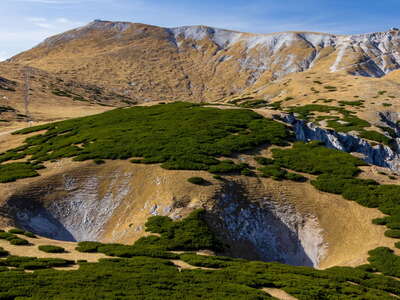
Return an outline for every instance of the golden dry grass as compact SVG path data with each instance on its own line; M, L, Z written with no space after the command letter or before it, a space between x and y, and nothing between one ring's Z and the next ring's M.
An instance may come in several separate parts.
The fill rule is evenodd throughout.
M49 239L43 237L33 238L29 238L22 235L20 237L29 241L31 245L27 246L19 246L11 245L8 241L4 240L0 240L0 246L6 250L12 255L21 256L25 256L43 258L61 258L71 260L86 260L89 262L97 262L101 258L107 257L106 255L99 253L85 253L79 252L75 250L77 243L71 242L67 242ZM39 250L38 247L42 245L52 245L62 247L67 251L64 253L47 253Z
M0 122L0 133L16 127L26 127L37 124L35 122L47 122L83 116L100 113L114 108L110 106L102 106L89 99L96 93L91 89L95 86L89 86L84 83L66 80L41 70L31 68L29 84L30 88L28 110L26 112L25 99L25 67L17 64L4 62L0 64L0 76L16 82L15 91L0 90L0 106L9 106L17 110L15 113L6 113L0 114L0 119L9 121L8 123ZM116 106L127 105L121 102L115 96L110 100L106 100L111 96L111 91L105 88L100 96L98 96L99 101L105 103ZM63 97L53 94L55 90L69 91L81 96L89 101L82 101L74 100L70 97ZM17 114L21 114L28 115L28 118L18 117ZM28 122L31 119L32 123Z
M213 178L208 172L186 171L173 171L165 170L157 165L147 165L133 164L123 161L109 161L104 165L97 166L92 161L82 162L74 162L70 159L64 159L59 161L46 164L46 169L40 170L41 176L37 178L30 178L11 183L1 185L0 203L4 203L11 195L27 191L31 188L50 185L57 188L59 192L48 195L43 201L56 201L58 197L64 197L66 192L62 189L64 176L71 176L81 183L89 178L96 177L101 181L97 192L99 199L109 192L119 193L110 186L112 179L129 178L128 183L132 188L128 192L110 220L106 224L100 240L104 242L113 242L132 243L139 238L145 235L144 224L155 206L162 215L172 208L175 215L184 217L194 209L205 205L209 205L220 188L221 183ZM259 190L253 192L254 196L262 198L266 195L271 195L276 201L287 201L295 206L299 212L316 216L323 230L324 239L328 245L328 254L318 267L325 268L337 265L344 265L355 266L365 263L368 256L367 252L379 246L387 246L393 248L394 240L384 236L385 227L373 225L370 220L383 216L377 209L371 209L360 206L356 203L345 200L340 196L319 192L308 183L278 182L268 179L259 180L255 178L239 177L245 189L251 189L255 185L259 185ZM25 137L11 135L4 132L0 137L0 147L1 151L20 145ZM387 176L379 175L376 167L367 167L361 175L375 179L382 183L389 183ZM198 186L188 183L186 179L193 176L201 176L213 184L209 186ZM277 112L261 109L256 111L267 117ZM3 218L0 223L3 227L11 224L8 220ZM249 156L244 155L240 157L249 163L254 164ZM266 156L270 155L270 149L261 152ZM177 203L183 203L182 207L174 207ZM233 177L226 177L230 180L238 180ZM391 179L390 183L398 183ZM222 105L221 108L231 108Z
M296 300L298 299L290 295L284 291L280 289L272 288L264 288L261 290L276 298L280 300Z

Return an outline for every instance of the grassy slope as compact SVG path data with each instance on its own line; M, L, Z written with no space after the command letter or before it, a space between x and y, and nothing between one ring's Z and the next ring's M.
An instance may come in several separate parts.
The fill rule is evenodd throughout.
M391 139L388 137L374 130L367 130L365 129L371 127L370 123L356 116L355 112L347 110L343 107L330 106L318 104L303 105L305 106L291 107L287 111L298 114L300 118L309 121L314 121L318 122L323 120L327 120L327 127L334 129L336 131L346 133L352 131L356 131L360 137L388 145L391 143ZM317 117L314 117L314 112L323 113L326 115L321 115ZM341 117L328 115L333 112L342 116ZM347 104L353 104L359 102L349 102L348 100ZM341 103L345 103L343 100Z
M327 73L314 66L311 70L299 73L290 74L270 84L260 86L258 90L250 89L244 91L242 95L225 99L228 102L246 106L264 106L284 111L293 110L306 110L316 108L308 114L309 120L321 126L344 132L353 130L358 131L360 137L373 141L386 144L391 144L391 129L381 123L380 117L376 112L390 112L394 113L399 110L400 98L398 87L399 78L397 70L381 78L360 77L341 73ZM322 106L331 109L330 113L320 110ZM263 105L260 99L270 99ZM388 133L383 136L384 131ZM382 124L386 128L381 128Z
M73 156L75 160L81 161L91 159L118 159L139 158L133 162L152 163L162 163L162 167L169 169L200 170L207 170L217 173L225 170L237 172L246 171L246 166L234 166L228 162L220 162L217 158L221 156L230 156L235 153L254 149L259 146L267 144L284 144L290 135L285 126L274 121L265 119L252 111L244 110L221 110L213 108L208 108L186 103L176 103L149 107L138 107L126 109L120 109L93 116L44 125L19 131L20 134L29 133L46 129L46 133L28 138L23 146L8 151L0 155L0 169L10 170L14 169L19 171L17 176L9 172L3 172L0 178L0 182L5 182L24 177L34 176L41 163L47 161ZM5 163L12 160L25 158L30 155L29 164Z
M273 152L274 157L279 165L288 168L298 171L318 175L320 175L311 183L318 189L322 191L341 195L346 199L355 201L364 206L368 207L379 208L381 211L389 216L374 222L381 225L387 225L390 229L386 234L391 237L396 238L400 238L400 186L396 185L380 185L376 182L372 180L360 179L356 177L361 171L358 167L366 163L346 153L336 150L326 148L317 142L306 143L295 143L291 149L274 149Z
M217 249L217 244L201 221L201 213L177 224L166 218L152 218L147 226L152 232L160 233L161 237L150 237L141 239L133 246L95 244L92 251L131 258L83 265L80 270L67 272L47 271L32 275L13 271L5 271L2 285L4 298L14 299L16 295L39 297L58 295L70 299L82 299L83 291L95 290L99 297L114 299L118 296L114 290L119 286L125 291L119 296L145 297L152 299L163 296L164 290L173 298L186 297L189 289L191 298L203 296L206 289L210 298L228 298L232 296L242 300L245 294L249 299L260 299L267 296L257 290L262 287L279 287L301 299L326 299L340 295L341 299L351 298L384 299L391 297L381 290L396 294L400 292L398 281L374 274L378 271L388 275L400 277L399 257L386 248L378 248L371 252L370 265L357 268L336 268L324 271L273 264L228 259L229 263L218 261L222 258L208 258L182 255L181 259L195 265L207 266L211 264L223 267L221 271L210 271L198 270L179 272L167 260L177 257L166 251L175 250ZM171 162L182 168L208 169L219 164L218 155L228 155L238 151L250 150L267 143L283 144L291 136L283 125L262 118L253 112L242 110L221 110L180 103L152 107L118 110L100 115L56 123L19 132L26 133L48 128L47 133L27 139L26 145L2 155L3 161L32 155L29 165L37 169L40 162L72 155L79 160L87 159L143 157L146 163L162 162L168 168ZM329 149L315 143L307 144L297 143L292 149L274 150L275 162L277 166L320 176L313 183L316 188L329 192L341 194L348 199L370 207L378 207L390 216L377 222L388 225L393 230L389 233L395 236L398 225L399 187L394 185L379 185L375 182L357 179L358 167L365 164L349 154ZM50 289L39 284L44 280L50 282L59 289ZM20 288L8 290L12 282L22 282ZM77 283L83 278L87 278L82 285ZM225 282L223 286L214 282ZM140 255L148 258L134 258ZM152 281L152 289L147 285Z
M202 299L272 299L269 295L261 291L261 288L269 287L282 289L299 299L386 299L395 299L390 295L400 293L400 281L381 275L373 274L364 268L353 268L337 267L322 271L306 267L294 267L276 263L255 262L224 257L208 257L186 252L189 250L216 249L221 246L205 223L203 210L197 210L187 218L177 222L165 217L151 217L146 225L147 230L161 235L142 238L132 246L94 243L80 243L78 249L87 252L106 252L110 255L121 256L125 258L103 259L98 263L80 263L80 269L72 271L56 271L49 268L72 263L67 261L57 260L38 260L19 257L10 257L0 260L0 265L18 267L12 270L2 269L0 273L0 299L44 299ZM179 259L193 266L204 267L212 269L189 269L179 270L169 259ZM170 253L166 250L185 250L183 254ZM43 269L32 273L24 273L24 269Z
M106 87L101 87L74 80L69 80L65 78L65 74L54 75L38 69L32 68L29 69L29 75L30 96L27 108L24 101L25 91L26 67L10 62L0 62L0 129L30 120L37 122L46 122L95 114L109 110L111 106L117 107L130 105L136 103L131 99L119 94Z

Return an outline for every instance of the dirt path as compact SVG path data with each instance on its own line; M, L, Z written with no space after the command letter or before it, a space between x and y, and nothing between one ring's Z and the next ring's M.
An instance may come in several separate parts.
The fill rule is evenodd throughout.
M280 289L272 288L265 288L261 290L263 291L278 299L283 300L298 300L298 299L292 296L284 291Z
M71 260L86 260L89 262L97 262L101 258L106 258L107 256L101 253L85 253L79 252L75 250L77 243L54 240L49 239L45 238L29 238L22 235L17 235L20 237L29 241L31 245L25 246L19 246L11 245L8 241L4 240L0 240L0 247L1 247L10 253L10 255L23 256L35 257L42 258L59 258ZM62 247L67 251L64 253L47 253L39 250L38 247L41 245L52 245Z
M201 267L193 266L181 260L171 260L171 261L174 265L178 267L178 269L185 269L192 270L196 269L209 270L219 270L215 268L211 268Z

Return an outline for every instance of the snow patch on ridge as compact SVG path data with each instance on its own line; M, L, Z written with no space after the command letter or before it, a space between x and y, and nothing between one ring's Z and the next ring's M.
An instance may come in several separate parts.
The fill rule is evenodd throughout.
M331 72L347 71L354 75L380 77L392 71L400 68L400 34L399 30L357 35L335 35L322 33L304 32L286 32L267 34L252 34L204 26L185 26L172 28L158 28L167 34L162 37L168 39L179 51L183 51L182 46L186 41L190 41L193 47L199 51L205 51L197 41L208 40L218 46L218 50L231 50L235 45L240 52L242 61L251 61L258 65L255 69L263 68L267 71L272 71L273 78L279 78L289 73L305 71L313 67L323 49L331 47L336 58L332 65L327 70ZM125 22L112 22L97 20L87 25L47 39L40 45L49 48L79 38L83 38L94 30L99 32L103 31L112 36L114 41L118 41L123 36L128 38L130 33L135 38L142 38L134 31L121 35L129 29L141 25ZM262 74L256 73L250 76L255 79L248 82L255 82ZM154 34L155 40L161 37L156 29L148 34ZM288 55L298 55L298 60L287 60ZM284 62L291 61L291 66L278 64L278 61ZM348 64L344 64L344 57L351 55ZM234 64L235 60L231 60L230 64ZM311 50L313 55L308 55Z
M270 52L274 54L278 51L284 47L290 46L295 40L295 35L291 33L280 33L282 34L264 35L255 35L247 37L243 39L246 43L247 48L250 49L254 48L258 46L268 48Z
M221 48L226 49L238 43L244 43L247 50L247 56L251 56L250 50L255 49L265 52L272 56L302 40L310 47L316 50L311 59L306 58L307 62L300 68L295 66L296 62L292 62L293 66L287 67L287 71L283 70L279 71L276 75L281 76L291 72L303 71L314 66L314 62L319 56L322 49L329 47L333 47L337 52L336 60L330 68L330 72L336 72L348 69L356 75L380 77L396 69L400 69L400 53L395 49L400 47L400 39L399 32L395 31L358 35L338 36L329 34L306 32L288 32L269 34L248 34L226 30L203 26L187 26L170 29L177 39L184 39L202 40L208 38ZM360 60L351 65L342 65L343 60L350 49L365 57L360 57Z
M336 59L334 63L330 68L331 73L332 72L336 72L339 71L339 66L341 62L342 61L345 54L346 50L348 46L346 45L342 45L339 49L337 54Z
M299 33L298 35L303 38L315 48L319 47L323 48L336 45L336 37L332 35L327 34L313 33Z
M227 47L237 42L240 38L242 34L237 32L215 28L208 27L204 26L182 26L184 27L179 27L168 29L174 36L176 40L183 39L201 40L209 38L216 44L220 47L223 48Z

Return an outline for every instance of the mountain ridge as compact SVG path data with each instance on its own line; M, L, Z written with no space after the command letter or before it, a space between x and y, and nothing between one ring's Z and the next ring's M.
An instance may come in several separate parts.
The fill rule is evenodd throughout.
M164 27L139 23L112 21L95 20L87 25L59 34L47 38L41 43L34 47L47 46L64 38L66 40L78 37L73 35L74 32L84 34L86 30L96 29L101 30L113 30L123 32L133 26L145 26L162 29L174 35L175 44L178 44L177 39L181 34L186 38L190 38L196 40L200 40L210 36L215 37L214 42L220 46L229 45L239 42L246 41L249 48L271 42L268 37L274 38L297 37L303 38L305 41L314 47L323 47L336 45L340 47L342 43L348 42L361 43L373 38L372 42L379 42L380 39L385 38L385 44L394 38L399 37L399 29L393 28L387 31L358 34L334 34L323 32L301 31L287 31L267 33L256 33L244 32L203 25L193 25L173 27ZM231 39L222 35L229 34L233 35ZM378 45L379 50L383 50L382 46ZM8 61L14 61L12 56ZM264 37L265 40L259 39Z
M188 25L172 27L166 27L142 23L122 21L94 20L86 25L58 34L46 38L43 42L38 44L37 46L41 44L51 40L56 37L72 32L90 28L103 28L99 25L112 25L109 27L113 27L123 31L128 27L132 25L141 25L162 28L168 30L172 32L186 30L198 29L202 29L227 32L237 34L251 36L271 36L285 34L309 34L318 35L329 36L333 38L345 38L354 39L363 37L366 38L370 36L384 35L391 32L396 32L400 30L396 28L392 28L387 31L380 31L357 34L337 34L325 32L311 31L299 31L297 30L281 31L266 33L255 33L243 31L228 29L201 24L197 25Z
M346 36L307 32L289 32L266 34L251 34L199 25L167 28L137 23L100 21L95 21L87 25L49 38L32 49L15 56L8 61L28 65L83 81L104 86L109 86L139 101L172 100L214 101L239 94L245 90L260 85L265 85L289 74L311 70L324 73L343 73L354 75L372 77L381 77L400 68L400 32L396 30L367 34Z

